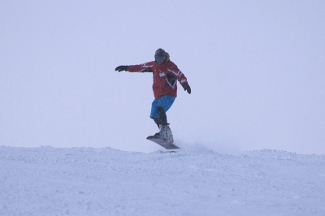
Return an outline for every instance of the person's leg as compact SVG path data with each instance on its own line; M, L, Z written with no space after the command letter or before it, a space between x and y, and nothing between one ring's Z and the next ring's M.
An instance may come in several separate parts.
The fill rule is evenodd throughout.
M150 119L151 117L157 125L159 129L160 120L159 122L159 114L157 110L157 107L158 99L154 99L154 101L152 103L150 115Z
M163 108L166 113L170 108L174 102L175 101L175 97L174 97L167 95L162 97L158 100L157 107L159 106Z
M163 97L159 99L155 99L153 103L152 102L151 116L150 116L155 122L160 130L159 132L154 135L154 136L159 137L166 139L170 142L173 142L173 136L167 122L167 118L166 111L168 111L172 105L175 100L175 98L171 96L163 96Z
M159 124L168 125L167 121L167 117L166 113L170 108L175 100L175 97L174 97L167 95L165 96L164 96L159 99L155 99L152 103L151 112L150 116L155 122L158 126L159 128Z

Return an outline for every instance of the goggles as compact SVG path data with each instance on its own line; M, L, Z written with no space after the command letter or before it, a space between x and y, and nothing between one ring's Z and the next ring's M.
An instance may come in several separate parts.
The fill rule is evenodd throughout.
M166 55L155 55L154 58L155 56L155 61L159 64L160 64L166 60Z

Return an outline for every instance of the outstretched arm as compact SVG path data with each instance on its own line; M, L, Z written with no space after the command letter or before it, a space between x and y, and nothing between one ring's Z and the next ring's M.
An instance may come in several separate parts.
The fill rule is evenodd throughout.
M153 62L147 62L147 63L135 65L130 65L129 67L129 71L132 72L153 72Z
M137 65L132 65L126 66L128 65L122 65L115 68L115 71L121 72L121 71L138 72L153 72L152 65L152 63L150 62L146 63Z

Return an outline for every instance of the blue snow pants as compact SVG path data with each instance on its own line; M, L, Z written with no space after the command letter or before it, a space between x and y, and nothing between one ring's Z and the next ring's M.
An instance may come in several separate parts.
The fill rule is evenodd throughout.
M159 118L159 113L158 115L157 107L159 106L163 108L166 113L172 105L175 100L175 97L174 97L167 95L158 99L154 99L154 101L152 103L151 112L150 117L153 118Z

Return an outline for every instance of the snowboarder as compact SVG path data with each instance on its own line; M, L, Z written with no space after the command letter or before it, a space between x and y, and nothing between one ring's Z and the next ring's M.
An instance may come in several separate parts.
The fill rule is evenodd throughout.
M185 90L191 95L191 89L185 76L171 60L169 54L163 49L160 48L156 50L154 57L156 61L147 62L143 64L123 66L119 66L115 68L115 71L122 72L120 71L139 72L153 72L153 83L152 87L154 95L154 100L152 103L151 112L150 116L154 121L157 125L160 131L153 136L149 136L155 138L160 138L166 140L171 143L173 143L173 136L167 121L167 117L166 113L170 108L175 100L177 96L177 79Z

